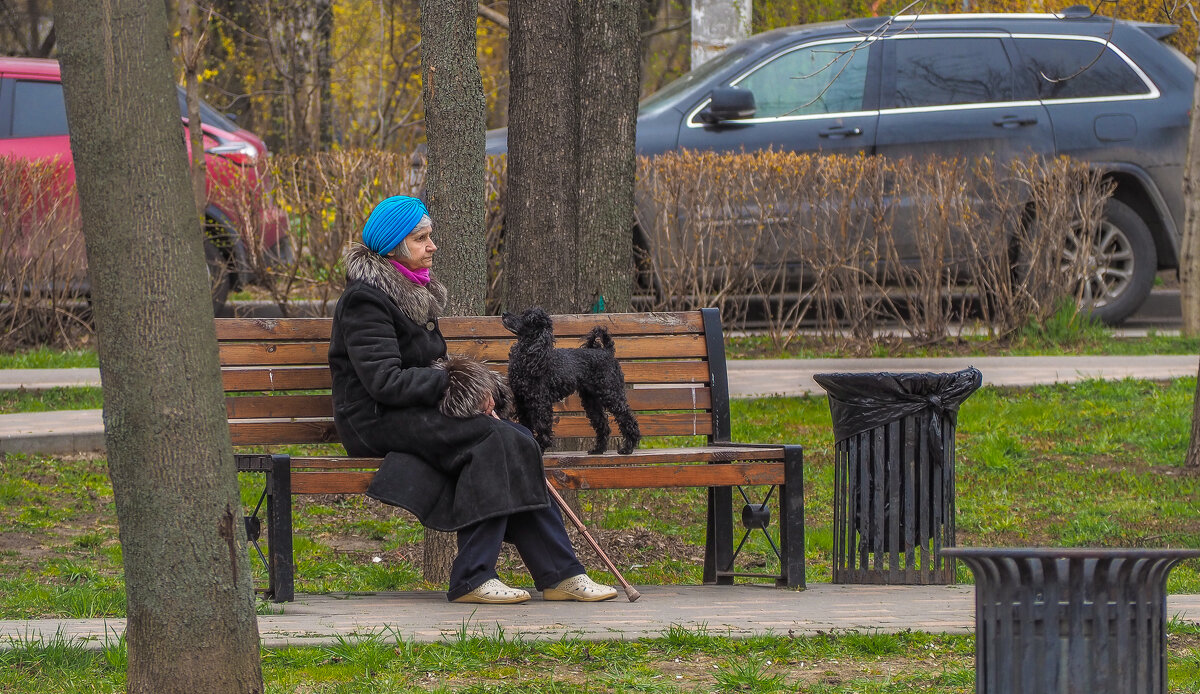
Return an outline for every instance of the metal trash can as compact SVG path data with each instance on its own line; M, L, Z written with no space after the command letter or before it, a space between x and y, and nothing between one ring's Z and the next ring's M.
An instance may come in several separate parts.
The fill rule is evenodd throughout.
M955 582L954 560L942 557L941 548L954 546L954 444L958 405L981 385L982 374L974 367L952 373L817 373L814 378L828 393L835 438L835 462L833 583L910 584L947 584Z
M1167 694L1166 583L1169 571L1180 561L1200 556L1200 550L1165 549L952 548L945 551L964 561L976 578L976 694L1058 694L1081 691L1090 694Z

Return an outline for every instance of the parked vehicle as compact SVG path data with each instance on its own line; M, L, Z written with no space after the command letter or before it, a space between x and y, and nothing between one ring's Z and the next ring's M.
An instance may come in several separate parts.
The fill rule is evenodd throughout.
M223 306L229 293L243 285L251 275L242 231L252 224L269 258L278 261L290 261L293 252L287 230L286 213L260 193L267 170L261 165L269 153L263 141L202 100L200 110L207 169L205 223L205 252L213 283L214 307ZM34 159L59 158L68 185L74 186L74 171L58 61L24 58L0 58L0 156ZM185 141L187 130L185 94L181 87L178 92ZM86 292L85 267L78 268L80 290Z
M637 151L645 156L682 149L732 151L765 149L874 154L890 157L1064 155L1089 162L1117 185L1095 245L1083 295L1094 315L1110 323L1120 322L1146 300L1158 269L1177 269L1184 206L1181 186L1196 65L1164 41L1177 26L1110 20L1078 5L1057 14L977 14L880 17L783 28L753 36L651 95L639 105ZM634 239L653 252L656 232L640 213ZM506 131L489 132L489 152L504 151ZM898 248L912 247L915 229L898 231Z

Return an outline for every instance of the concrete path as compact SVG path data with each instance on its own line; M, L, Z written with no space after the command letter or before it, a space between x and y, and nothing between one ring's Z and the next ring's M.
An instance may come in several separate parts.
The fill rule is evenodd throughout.
M767 585L708 586L649 586L639 589L644 595L637 603L628 603L623 595L609 602L588 604L541 601L537 595L524 605L485 606L448 603L443 592L421 591L400 593L300 595L296 602L279 605L280 613L258 616L259 634L265 646L327 645L344 636L378 634L389 641L398 638L427 642L454 638L463 630L472 635L551 640L567 637L594 640L658 637L673 626L736 637L766 634L808 635L835 630L877 630L891 633L907 629L943 633L966 633L974 628L974 586L884 586L815 584L803 592L777 589ZM124 632L125 619L0 621L0 647L9 640L60 636L98 647ZM1167 615L1200 624L1200 595L1168 596Z
M824 392L811 378L815 373L860 371L921 372L946 372L974 366L982 371L985 385L1021 386L1101 378L1165 379L1196 375L1200 359L1199 355L1174 355L1170 356L1072 356L920 358L897 359L815 359L731 360L728 364L731 395L735 397L790 396ZM103 451L103 429L99 410L0 415L0 452L57 454ZM100 385L97 369L23 369L19 370L0 370L0 390L36 390L54 387Z

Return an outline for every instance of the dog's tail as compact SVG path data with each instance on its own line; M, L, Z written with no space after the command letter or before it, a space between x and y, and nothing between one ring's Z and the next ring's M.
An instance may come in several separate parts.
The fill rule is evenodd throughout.
M608 330L602 326L595 326L589 333L582 348L593 349L603 349L611 354L615 354L615 345Z

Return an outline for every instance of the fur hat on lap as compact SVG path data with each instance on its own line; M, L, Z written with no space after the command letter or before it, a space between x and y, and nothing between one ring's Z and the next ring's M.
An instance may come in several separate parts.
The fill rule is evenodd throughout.
M448 386L439 404L439 410L447 416L465 418L481 414L481 408L488 395L493 396L496 414L502 417L509 416L512 397L511 392L507 384L499 374L490 370L482 363L470 357L464 356L451 356L438 362L433 365L448 372L449 378Z

